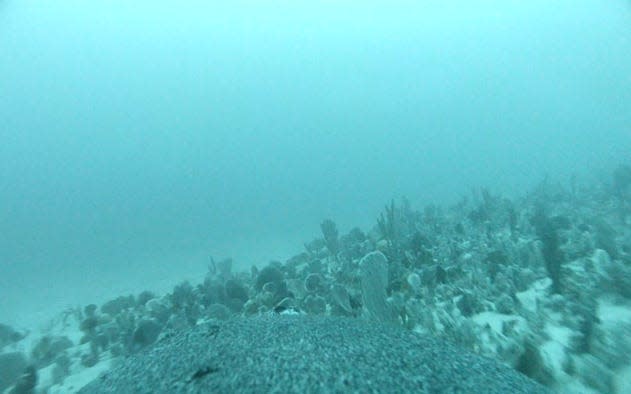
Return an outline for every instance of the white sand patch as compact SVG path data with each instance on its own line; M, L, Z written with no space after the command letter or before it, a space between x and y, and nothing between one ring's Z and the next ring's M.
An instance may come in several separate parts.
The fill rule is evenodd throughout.
M107 352L102 353L97 364L89 368L81 364L81 355L90 353L90 347L88 343L80 345L80 341L84 334L79 328L80 323L74 311L68 310L58 314L47 322L42 324L36 329L32 331L22 340L5 348L14 351L20 351L28 355L37 343L45 336L60 336L67 337L74 345L65 351L70 360L69 374L64 379L62 384L54 384L54 376L55 362L43 368L38 369L37 374L38 378L37 387L38 392L53 394L62 393L74 393L110 368L112 360Z
M547 321L543 331L548 334L551 342L557 343L561 346L567 347L568 346L573 333L571 329L567 327L559 325L551 321Z
M516 293L516 296L524 308L534 313L537 312L537 306L540 300L547 296L547 289L551 286L552 282L549 278L545 278L534 282L529 289L522 292Z
M58 394L75 393L89 383L98 377L102 373L110 369L112 360L110 359L106 359L89 368L82 367L72 372L69 376L65 378L62 384L53 385L48 389L48 394Z
M503 332L502 327L506 324L514 324L517 331L524 331L528 329L528 325L526 321L523 317L516 315L510 315L493 312L483 312L473 316L472 319L478 326L484 327L488 325L497 335L503 336Z
M478 338L480 342L479 347L475 346L482 354L486 354L491 357L498 357L502 350L510 349L514 348L516 337L520 337L529 331L527 321L522 317L515 315L507 315L494 312L482 312L472 317L472 321L479 327L478 334ZM505 358L504 361L510 363L515 360L511 361ZM511 333L504 334L505 329Z
M597 313L600 320L603 331L613 333L617 331L623 330L623 332L631 332L631 304L627 301L623 302L607 297L601 297L598 301ZM619 394L626 394L631 393L631 365L627 365L615 371L614 384Z
M571 380L571 377L563 371L563 366L568 362L568 357L565 346L563 344L553 340L547 341L539 347L540 354L544 361L544 363L550 370L554 376L556 382L565 382Z
M612 299L605 297L601 297L598 301L597 313L603 327L622 324L627 325L631 325L631 303L615 303Z

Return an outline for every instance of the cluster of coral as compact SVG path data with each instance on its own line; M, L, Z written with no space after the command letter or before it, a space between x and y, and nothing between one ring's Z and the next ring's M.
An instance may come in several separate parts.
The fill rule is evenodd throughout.
M0 356L22 367L14 378L35 370L46 376L46 387L60 386L75 368L86 368L140 351L163 337L208 320L266 313L297 313L356 317L384 324L396 324L426 335L433 335L501 361L558 392L614 393L624 391L620 378L631 369L631 167L620 166L609 181L584 186L575 181L566 187L546 181L519 199L511 200L482 190L448 208L431 205L418 212L406 201L389 204L368 233L356 228L341 236L332 220L321 223L321 237L305 244L305 251L282 262L276 260L261 268L253 267L250 272L233 272L231 259L212 261L203 284L181 283L163 297L147 292L134 296L119 297L100 306L90 305L66 313L63 325L78 324L82 335L76 343L67 337L49 334L35 342L29 355L6 351ZM0 340L7 349L22 337L8 328Z

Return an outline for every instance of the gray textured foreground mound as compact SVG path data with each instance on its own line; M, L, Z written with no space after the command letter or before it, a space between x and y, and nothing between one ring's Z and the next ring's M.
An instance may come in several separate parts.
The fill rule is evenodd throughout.
M514 371L492 360L461 352L458 348L433 338L419 335L394 326L370 324L361 320L346 318L271 315L252 318L239 318L223 323L200 325L188 331L162 339L153 348L128 359L84 388L79 393L186 393L207 392L220 393L243 392L382 392L453 393L546 393L547 390Z

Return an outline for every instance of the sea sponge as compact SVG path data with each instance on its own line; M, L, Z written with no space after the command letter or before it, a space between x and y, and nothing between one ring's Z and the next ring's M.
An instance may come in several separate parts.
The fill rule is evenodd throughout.
M394 320L395 315L391 307L386 301L387 295L386 291L388 284L388 268L386 255L378 251L369 253L361 259L359 264L360 270L361 285L364 314L368 319L383 322L388 322Z

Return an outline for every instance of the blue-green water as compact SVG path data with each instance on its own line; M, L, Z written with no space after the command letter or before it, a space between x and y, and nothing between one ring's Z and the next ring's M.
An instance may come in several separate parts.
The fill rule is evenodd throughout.
M235 3L228 7L205 2L54 1L0 1L0 321L15 322L69 305L98 301L121 292L172 285L185 278L203 277L210 256L233 256L240 267L286 258L319 232L321 219L333 218L343 230L371 225L387 200L406 195L415 206L453 202L481 185L508 196L520 194L547 175L565 183L574 175L596 177L627 159L631 150L631 4L627 1L534 1L316 2L301 4L286 2Z

